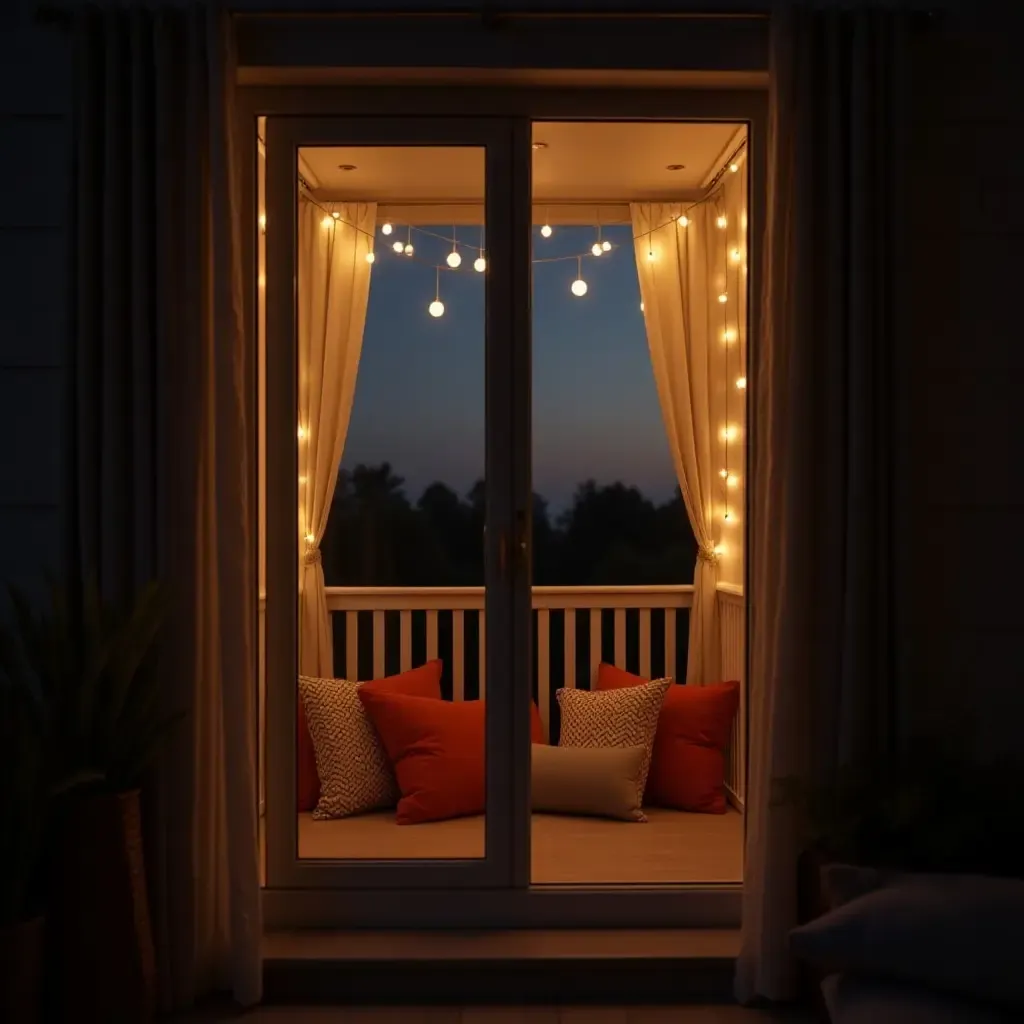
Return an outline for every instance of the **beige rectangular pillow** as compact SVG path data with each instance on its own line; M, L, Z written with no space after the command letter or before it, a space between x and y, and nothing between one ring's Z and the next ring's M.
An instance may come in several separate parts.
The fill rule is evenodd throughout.
M531 807L533 811L602 817L630 821L646 821L638 802L638 793L642 791L640 780L647 751L644 746L595 748L567 747L533 744L531 767Z

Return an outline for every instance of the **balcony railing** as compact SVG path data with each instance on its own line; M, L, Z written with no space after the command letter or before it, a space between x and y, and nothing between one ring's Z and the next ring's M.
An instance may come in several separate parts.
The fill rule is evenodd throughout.
M533 587L535 661L533 691L547 736L557 736L557 705L552 696L559 687L589 688L602 660L647 677L684 677L689 610L693 599L692 585L663 586ZM403 588L330 587L325 591L334 626L336 673L347 678L378 678L440 656L445 660L444 694L456 702L486 695L486 620L485 593L483 587ZM719 590L723 676L743 679L744 610L742 592L724 585ZM733 803L742 808L744 783L746 708L743 700L726 757L726 782Z

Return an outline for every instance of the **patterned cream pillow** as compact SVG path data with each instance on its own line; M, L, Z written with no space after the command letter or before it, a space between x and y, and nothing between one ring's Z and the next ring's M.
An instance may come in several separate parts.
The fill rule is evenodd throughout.
M672 679L658 679L644 685L605 691L586 691L562 688L556 694L561 713L560 747L643 747L645 751L638 779L637 807L641 806L652 754L653 745L662 703L672 683ZM642 814L638 820L647 820Z
M360 683L339 679L299 676L299 688L313 745L320 784L319 800L311 815L315 820L344 817L376 809L395 806L399 795L393 772L382 745L358 695Z

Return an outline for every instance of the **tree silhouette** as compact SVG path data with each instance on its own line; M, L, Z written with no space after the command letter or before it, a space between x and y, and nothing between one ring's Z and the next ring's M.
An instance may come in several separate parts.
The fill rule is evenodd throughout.
M340 474L322 547L326 582L330 586L476 586L484 583L483 547L486 510L486 482L478 480L462 498L444 482L430 483L413 506L405 492L404 481L387 462L377 466L359 465ZM618 482L603 486L590 479L578 486L568 509L552 522L547 501L540 495L533 495L533 582L537 585L646 585L692 582L696 546L680 495L658 506L636 488Z

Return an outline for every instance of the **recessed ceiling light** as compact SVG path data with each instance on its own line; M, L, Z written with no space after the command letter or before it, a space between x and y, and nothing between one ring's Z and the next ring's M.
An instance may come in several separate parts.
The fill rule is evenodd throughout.
M356 170L357 169L356 165L348 164L342 164L338 166L339 170L347 172Z
M685 169L685 165L681 164L671 164L666 166L666 170L671 171L680 171Z
M532 150L539 150L548 148L548 143L541 141L537 141L532 143Z

